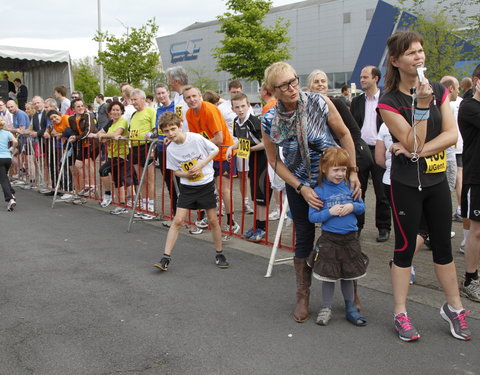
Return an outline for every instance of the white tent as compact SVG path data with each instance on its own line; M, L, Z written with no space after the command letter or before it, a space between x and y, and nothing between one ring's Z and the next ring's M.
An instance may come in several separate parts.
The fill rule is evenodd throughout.
M53 95L53 87L60 85L65 85L69 94L73 89L73 81L72 77L70 56L68 51L64 51L8 46L0 46L0 70L15 72L17 71L22 72L24 79L21 81L28 87L28 95L29 101L35 94L46 98Z

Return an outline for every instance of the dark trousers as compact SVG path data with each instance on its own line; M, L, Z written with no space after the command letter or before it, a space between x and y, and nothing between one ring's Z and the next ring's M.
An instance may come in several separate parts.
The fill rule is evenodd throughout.
M307 258L312 250L313 248L315 237L315 224L310 222L308 218L309 206L302 196L296 192L296 190L287 184L286 186L286 190L289 206L295 226L295 257L300 258Z
M365 202L365 197L368 186L368 182L369 176L371 176L376 198L375 213L375 224L378 229L385 229L389 231L391 230L391 214L389 200L385 194L382 180L385 170L374 162L370 164L365 157L365 163L358 163L359 171L358 176L361 184L362 192L362 198ZM357 216L359 230L364 227L365 219L365 212L364 214ZM374 161L375 146L368 146L372 157Z
M166 168L166 154L165 150L157 153L158 166L163 174L163 178L168 189L171 202L171 208L174 216L176 212L177 202L177 194L174 183L173 178L176 178L177 182L177 186L179 186L180 182L179 178L175 177L175 176L172 170Z
M5 201L7 202L11 200L13 198L13 194L15 193L14 189L12 188L8 178L8 172L10 168L12 163L12 159L10 158L0 158L0 184L1 184L4 195Z

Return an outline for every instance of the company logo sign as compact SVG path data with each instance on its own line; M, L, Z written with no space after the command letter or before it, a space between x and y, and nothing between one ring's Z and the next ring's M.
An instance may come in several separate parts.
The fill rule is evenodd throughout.
M173 43L170 45L171 63L183 62L184 61L196 60L200 51L200 47L196 44L204 39L194 39L192 40Z

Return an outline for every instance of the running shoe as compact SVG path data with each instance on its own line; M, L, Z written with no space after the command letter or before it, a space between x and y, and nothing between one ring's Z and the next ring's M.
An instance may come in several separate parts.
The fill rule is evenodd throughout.
M265 240L266 233L265 230L258 228L257 229L247 240L251 242L260 242L264 240Z
M278 220L279 220L280 216L280 210L277 208L269 214L269 220L273 221Z
M159 262L154 264L154 268L155 267L163 271L167 271L170 262L170 258L163 256Z
M412 266L411 268L410 281L409 280L410 285L413 285L415 283L416 271L416 266Z
M112 198L111 194L104 194L104 196L102 202L100 202L100 206L103 208L105 208L109 206L112 202Z
M238 234L240 230L240 225L236 222L235 221L231 228L231 233ZM224 228L225 231L230 232L230 225L226 225Z
M189 233L193 235L198 235L203 233L203 229L202 229L198 227L194 226L189 229Z
M69 193L65 193L67 194L63 194L60 198L60 200L65 201L66 201L79 198L79 197ZM50 191L51 190L47 191L50 192Z
M420 337L419 333L411 323L409 318L406 313L399 313L394 315L394 320L395 328L397 331L400 339L408 342L418 340Z
M244 208L245 214L252 214L254 213L254 209L250 206L250 202L247 200L245 201L244 202Z
M146 213L142 213L140 217L143 220L154 220L156 217L157 216Z
M128 213L128 210L126 208L117 206L119 207L114 207L116 208L112 210L111 209L110 214L114 215L118 215Z
M207 218L203 218L203 219L196 221L195 220L195 225L200 228L208 228L208 220Z
M228 262L223 254L217 254L215 258L215 263L218 268L228 268L230 267Z
M15 207L16 207L16 203L15 199L11 198L13 199L10 199L7 205L7 211L14 211Z
M31 190L32 188L32 186L28 184L26 184L20 187L23 189L26 190Z
M83 189L79 192L78 193L79 196L82 197L88 197L89 195L89 191L91 191L87 188L88 189Z
M330 321L332 316L332 312L331 308L325 307L323 307L320 311L318 315L316 320L316 324L326 326L329 322Z
M256 230L254 228L252 228L250 229L245 233L243 234L242 235L243 238L248 240L254 233Z
M467 314L471 311L462 310L460 313L452 312L449 308L446 302L440 309L440 314L445 321L449 322L451 334L457 339L466 341L472 338L470 330L467 325L466 318Z
M41 194L47 194L51 192L51 190L46 188L42 188L37 191Z
M464 280L462 280L461 283L460 292L462 296L466 297L475 302L480 302L480 281L478 280L472 280L468 286L464 286Z
M141 219L143 214L142 212L135 211L134 214L134 218Z
M458 212L455 212L452 217L452 220L457 222L461 222L463 221L462 218Z

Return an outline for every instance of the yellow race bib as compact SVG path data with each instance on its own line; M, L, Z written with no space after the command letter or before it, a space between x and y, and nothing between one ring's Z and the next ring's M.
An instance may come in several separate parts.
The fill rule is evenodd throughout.
M183 171L188 172L190 169L191 168L197 164L197 160L191 160L181 164L181 167ZM205 177L203 173L199 173L201 174L198 177L194 178L188 178L189 181L196 181L200 180Z
M241 158L248 159L250 155L251 150L250 149L250 140L246 139L239 138L239 145L237 153L237 156Z
M427 164L426 173L436 173L445 172L447 163L446 156L446 152L445 150L438 153L425 158L426 164Z

